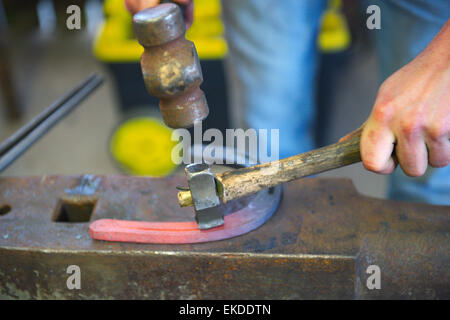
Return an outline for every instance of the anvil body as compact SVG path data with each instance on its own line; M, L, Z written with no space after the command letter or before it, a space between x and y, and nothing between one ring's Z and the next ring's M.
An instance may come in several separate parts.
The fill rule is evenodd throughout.
M79 299L309 299L450 299L449 247L450 207L376 199L359 195L349 179L304 179L286 184L280 207L265 224L252 232L230 239L206 243L169 245L118 243L92 240L88 231L90 222L103 218L148 221L170 221L195 220L193 208L180 208L177 203L176 186L184 184L182 176L157 179L119 176L42 176L18 178L0 177L0 297L42 299L56 298ZM66 272L70 265L77 265L81 272L81 289L68 289L67 282L71 274ZM380 267L381 289L370 287L370 270L373 265Z

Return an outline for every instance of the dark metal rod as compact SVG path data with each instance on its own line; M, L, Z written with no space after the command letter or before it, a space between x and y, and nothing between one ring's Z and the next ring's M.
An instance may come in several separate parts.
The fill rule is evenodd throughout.
M20 129L3 143L0 146L7 145L6 152L0 154L0 172L6 168L15 160L19 157L42 136L46 133L56 124L74 109L101 84L103 80L101 76L95 75L90 75L86 81L69 91L69 93L59 99L35 118L29 123Z
M92 81L96 75L91 74L83 81L73 88L66 94L58 99L22 127L0 144L0 156L4 155L7 152L38 126L53 113L57 110L76 94Z

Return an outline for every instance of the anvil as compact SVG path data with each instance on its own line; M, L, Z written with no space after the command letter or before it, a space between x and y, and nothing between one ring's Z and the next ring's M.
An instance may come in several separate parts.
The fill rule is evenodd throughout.
M195 221L192 208L180 208L177 202L175 187L183 183L183 177L157 178L110 176L40 176L22 178L0 177L0 298L49 298L204 299L420 299L450 299L449 243L450 207L376 199L360 195L348 179L304 179L285 184L283 197L277 210L265 223L255 230L243 235L219 241L193 244L146 244L113 242L93 240L89 235L89 224L103 218L148 221ZM69 290L65 284L69 276L67 270L73 264L81 269L81 290ZM381 289L369 289L370 266L377 266L381 273Z

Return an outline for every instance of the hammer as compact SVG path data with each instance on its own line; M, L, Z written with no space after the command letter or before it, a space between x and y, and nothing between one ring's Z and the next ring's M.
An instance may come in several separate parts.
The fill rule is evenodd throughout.
M164 121L171 128L188 128L193 126L195 122L202 121L208 116L209 110L204 92L199 87L203 80L202 73L196 49L193 43L185 38L186 29L181 10L179 6L173 3L164 3L157 6L143 10L133 16L133 25L138 42L144 47L144 52L141 57L141 65L144 81L148 92L160 99L159 107Z
M344 141L280 160L225 172L214 175L210 172L207 165L192 164L186 167L189 189L178 192L178 202L181 207L194 206L197 216L200 209L202 216L197 219L200 229L205 229L223 224L223 218L220 214L220 204L243 197L277 185L308 176L356 163L361 161L360 146L361 129L358 129L350 140Z

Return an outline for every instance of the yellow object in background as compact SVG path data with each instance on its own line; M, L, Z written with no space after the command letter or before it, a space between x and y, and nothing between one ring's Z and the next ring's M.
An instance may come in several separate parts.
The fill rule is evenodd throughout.
M121 165L130 174L160 177L170 174L177 166L171 159L171 154L173 147L179 142L171 140L172 130L164 125L160 120L150 117L137 117L124 122L114 133L110 142L110 149L113 156Z
M135 39L132 24L132 18L129 12L125 9L123 0L105 0L104 5L105 21L99 29L94 45L94 55L100 60L106 62L138 62L143 51L143 49ZM201 60L208 59L221 59L227 54L227 46L224 36L224 27L220 17L221 11L220 0L194 0L194 22L185 35L187 39L193 41L196 47L198 55Z
M351 42L351 38L349 29L344 15L341 10L342 6L341 0L328 0L328 6L321 18L321 26L318 38L318 46L321 52L326 53L330 53L343 51L347 49Z

